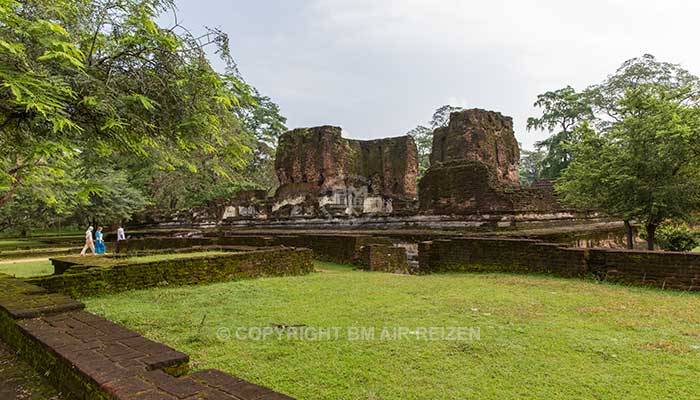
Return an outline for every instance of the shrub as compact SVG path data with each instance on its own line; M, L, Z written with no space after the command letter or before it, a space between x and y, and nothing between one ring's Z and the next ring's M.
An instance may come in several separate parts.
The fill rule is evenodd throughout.
M656 233L656 243L663 249L669 251L691 251L700 244L700 238L698 232L691 229L686 224L670 223L665 222L658 227Z

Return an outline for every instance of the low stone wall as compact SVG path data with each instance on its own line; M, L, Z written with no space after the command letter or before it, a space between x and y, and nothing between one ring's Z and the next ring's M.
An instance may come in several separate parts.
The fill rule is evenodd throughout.
M315 258L324 261L343 263L357 264L360 250L364 246L370 244L392 244L389 239L367 235L316 235L281 235L275 237L275 243L287 246L292 246L305 247L313 250Z
M262 235L234 235L222 237L206 238L182 238L158 237L120 241L116 249L117 254L137 254L142 251L153 250L188 248L195 246L233 246L240 245L257 247L272 246L285 246L311 249L316 259L333 262L344 263L357 263L360 248L367 244L392 244L390 239L366 235L301 234L295 235L282 232L277 235L266 236Z
M456 238L420 242L419 247L419 264L421 273L460 271L467 272L495 272L544 273L567 277L594 276L602 280L634 285L647 286L685 290L700 290L700 254L651 251L567 248L554 244L525 239L467 238Z
M0 337L62 392L65 399L107 400L166 399L229 400L253 399L264 400L283 400L292 398L216 370L205 370L189 374L189 356L160 343L154 342L124 327L84 311L84 305L63 295L47 293L44 289L0 273Z
M597 276L604 280L619 282L636 285L695 291L700 290L700 254L692 253L649 251L642 251L590 249L588 260L588 272Z
M76 247L57 250L50 248L35 248L23 250L4 251L0 253L0 261L8 260L27 259L31 258L54 257L75 254L79 254L82 249L82 245L81 247Z
M522 239L463 238L443 239L419 243L419 264L421 273L460 271L496 271L530 273L552 273L560 276L571 277L585 275L585 253L579 249L561 247L556 244L542 243L534 240Z
M409 274L410 270L407 256L405 248L385 245L370 244L362 247L360 251L360 258L359 262L363 269L373 271L377 271L395 273Z
M105 264L106 259L99 257L72 257L53 260L61 274L26 279L30 283L45 288L49 291L63 293L76 297L91 296L99 294L159 286L186 285L226 281L267 276L301 275L313 271L312 254L309 249L281 248L274 248L221 255L201 256L135 264Z

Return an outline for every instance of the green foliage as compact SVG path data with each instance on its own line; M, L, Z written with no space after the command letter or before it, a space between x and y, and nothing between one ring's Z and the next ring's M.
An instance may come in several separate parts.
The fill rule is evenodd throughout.
M419 177L423 175L430 166L430 156L432 148L432 137L433 131L429 128L422 125L419 125L406 133L413 137L417 147L418 157Z
M544 152L544 156L539 161L539 176L546 178L557 178L561 173L568 166L572 159L569 146L579 141L576 128L580 123L594 118L590 102L590 92L576 92L572 87L568 86L559 90L547 92L538 96L534 106L543 109L542 116L528 118L527 129L546 130L552 134L548 139L536 143L537 152Z
M451 112L462 111L461 107L445 105L436 109L428 126L419 125L406 133L414 138L418 150L419 179L430 166L430 156L432 149L433 132L434 130L448 125Z
M269 184L270 168L260 166L271 158L277 136L286 128L277 106L243 81L230 54L227 35L217 30L208 30L205 35L195 36L182 26L162 27L156 23L159 14L174 8L172 0L36 0L32 1L0 0L0 197L0 219L22 221L35 210L48 210L47 205L58 208L52 216L60 219L73 212L107 220L124 218L148 202L162 202L154 183L170 173L184 178L180 185L190 187L219 188L239 182L248 162L255 171L264 171L253 178L253 183ZM226 73L215 72L206 56L206 48L212 46L226 64Z
M270 191L276 189L278 183L274 165L275 155L278 139L288 129L285 125L287 119L282 116L278 105L271 101L269 97L263 96L254 90L252 107L239 107L236 112L243 123L244 130L251 134L253 140L250 146L253 150L244 174L249 180Z
M700 244L700 233L689 228L687 224L681 223L675 223L668 221L666 221L657 228L655 238L657 243L663 250L687 252L692 250ZM647 238L647 233L645 229L640 230L640 236L643 240Z
M544 151L539 150L529 151L521 148L520 151L519 178L521 185L526 187L531 185L542 177L542 165L543 161L547 155Z
M607 132L624 117L621 103L627 92L650 85L662 87L672 91L684 91L686 96L681 102L685 103L697 100L700 92L700 80L676 64L657 61L652 55L647 54L643 56L625 61L616 72L600 84L592 85L579 92L569 86L562 89L547 92L538 96L534 106L543 109L541 116L528 118L527 130L547 130L552 136L535 144L538 150L544 150L546 155L540 164L542 178L558 178L571 162L573 157L572 147L581 142L582 138L576 128L586 122L603 132Z
M597 132L586 123L576 129L582 140L572 148L575 159L564 172L556 188L564 201L578 207L601 210L626 220L636 219L642 221L649 232L649 247L653 249L654 229L665 219L685 219L700 206L700 171L696 147L700 136L700 106L686 104L690 88L677 89L655 84L648 84L629 90L616 106L619 122L611 124L605 133Z

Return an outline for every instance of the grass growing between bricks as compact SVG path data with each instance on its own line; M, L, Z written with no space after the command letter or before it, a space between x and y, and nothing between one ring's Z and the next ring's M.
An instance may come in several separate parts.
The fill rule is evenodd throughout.
M498 274L443 274L411 276L355 271L350 267L317 262L318 273L297 277L267 278L191 287L148 289L85 300L90 310L191 355L195 369L215 368L302 399L385 399L470 398L491 399L542 398L555 399L584 398L671 399L700 397L700 312L700 295L594 283L537 276ZM481 339L462 341L390 340L349 341L346 328L355 326L364 327L479 327ZM266 327L274 325L341 328L340 339L318 341L225 339L239 327Z

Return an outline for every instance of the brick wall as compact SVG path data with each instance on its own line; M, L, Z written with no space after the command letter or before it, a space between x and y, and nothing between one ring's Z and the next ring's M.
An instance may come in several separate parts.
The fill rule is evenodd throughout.
M136 264L126 264L106 265L100 262L101 257L70 257L56 260L64 272L60 274L31 278L26 281L47 289L52 292L58 292L77 297L94 295L104 293L168 285L185 285L225 281L266 276L300 275L313 271L312 254L309 249L280 248L267 249L222 255L201 256Z
M419 264L421 273L456 271L499 271L531 273L551 273L568 277L585 275L585 253L579 249L565 248L555 244L549 244L527 239L457 238L459 239L443 239L419 243Z
M610 250L600 249L590 249L588 261L588 268L589 272L605 280L620 282L628 284L685 290L700 290L700 254L692 253L649 251Z
M395 247L387 245L375 244L362 246L360 253L359 263L363 268L368 270L395 273L402 273L406 274L410 273L406 249L402 247Z
M159 237L126 240L118 243L116 252L121 254L130 253L137 253L150 250L189 248L195 246L210 246L215 245L230 246L241 245L258 247L271 246L286 246L312 249L314 258L325 261L344 263L357 263L360 248L366 244L391 244L390 239L365 235L302 234L296 235L283 234L274 236L248 235L234 235L217 238L181 238Z
M314 257L319 260L342 263L349 263L354 264L358 263L359 251L365 244L390 243L389 239L363 235L317 235L287 235L275 237L275 244L310 248L314 253Z
M602 280L636 285L687 290L700 290L700 254L648 251L569 248L554 244L525 239L476 238L457 238L420 242L419 247L419 269L421 273L460 271L469 272L497 272L544 273L567 277L595 276Z

